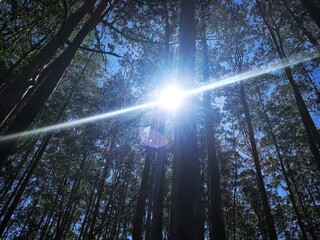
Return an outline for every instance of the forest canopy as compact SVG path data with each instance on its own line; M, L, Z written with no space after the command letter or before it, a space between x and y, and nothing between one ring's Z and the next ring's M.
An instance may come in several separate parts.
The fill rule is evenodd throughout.
M152 239L220 240L255 239L318 239L320 235L320 46L320 3L316 0L182 0L176 1L130 0L1 0L0 5L0 239Z

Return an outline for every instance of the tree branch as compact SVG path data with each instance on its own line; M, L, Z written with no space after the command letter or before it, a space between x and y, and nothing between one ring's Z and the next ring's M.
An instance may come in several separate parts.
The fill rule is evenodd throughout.
M100 49L94 49L83 46L80 46L79 48L84 50L86 51L98 53L102 54L106 54L111 55L117 57L124 57L116 53L108 51L104 51ZM66 43L68 44L72 44L71 41L67 40Z
M161 43L152 41L148 39L143 39L130 36L122 31L118 29L111 24L105 20L100 21L106 26L113 30L117 33L130 40L138 42L142 42L151 44L162 45Z

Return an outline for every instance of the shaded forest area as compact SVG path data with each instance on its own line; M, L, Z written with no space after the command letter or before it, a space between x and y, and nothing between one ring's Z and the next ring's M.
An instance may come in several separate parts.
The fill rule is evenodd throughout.
M0 143L0 239L152 239L198 239L224 240L249 239L307 239L318 240L320 235L320 108L320 70L318 57L186 98L182 106L175 111L169 111L157 106L127 113L61 130L22 135ZM320 53L320 4L318 0L182 0L178 1L156 0L1 0L0 5L0 136L4 136L139 105L153 101L164 86L173 82L186 90L278 62L284 64L291 58L303 58L309 54Z

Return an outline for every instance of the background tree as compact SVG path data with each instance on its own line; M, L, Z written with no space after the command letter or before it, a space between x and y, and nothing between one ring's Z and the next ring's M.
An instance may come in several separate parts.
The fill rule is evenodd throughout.
M185 104L175 111L168 111L159 107L133 112L59 131L25 136L8 147L2 144L0 178L0 228L3 239L172 239L176 238L211 239L256 239L316 239L319 234L320 210L320 182L316 156L319 121L319 59L313 59L289 67L294 81L288 81L288 71L280 70L185 98ZM32 129L96 115L153 101L164 86L174 83L185 89L190 89L209 82L219 81L234 75L272 64L293 56L303 56L318 52L319 28L301 0L276 0L265 2L252 0L186 1L45 1L3 0L0 4L0 99L1 135L20 130ZM266 223L272 213L274 224ZM310 148L311 138L314 146Z

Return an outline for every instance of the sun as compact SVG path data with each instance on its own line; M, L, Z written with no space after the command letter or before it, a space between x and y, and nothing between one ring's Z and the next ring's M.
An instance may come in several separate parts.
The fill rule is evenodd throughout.
M169 110L175 110L180 107L183 103L183 97L184 99L183 93L181 89L175 85L174 85L164 88L164 90L160 92L158 102L157 100L157 105L161 107L162 108Z

